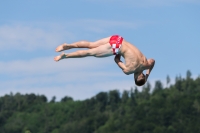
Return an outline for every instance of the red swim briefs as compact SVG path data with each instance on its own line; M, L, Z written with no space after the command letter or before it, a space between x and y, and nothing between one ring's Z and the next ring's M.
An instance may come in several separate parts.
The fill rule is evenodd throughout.
M112 48L113 52L114 56L115 55L119 53L119 50L122 44L123 38L121 36L117 35L113 35L113 37L112 35L109 42Z

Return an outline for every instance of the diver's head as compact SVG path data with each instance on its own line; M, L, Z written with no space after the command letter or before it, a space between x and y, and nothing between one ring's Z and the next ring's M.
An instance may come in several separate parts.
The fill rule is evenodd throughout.
M145 84L146 80L146 78L144 74L143 73L143 72L139 73L134 74L135 83L137 86L141 86Z

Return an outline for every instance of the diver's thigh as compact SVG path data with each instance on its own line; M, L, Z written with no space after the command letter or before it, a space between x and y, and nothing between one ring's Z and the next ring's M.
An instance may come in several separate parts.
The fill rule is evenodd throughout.
M108 38L105 38L98 40L94 42L90 42L90 47L93 48L100 47L98 46L104 45L108 43L109 43L110 39L110 37L106 37Z
M106 43L106 44L98 46L98 47L90 49L89 52L90 55L97 57L106 57L114 55L113 54L112 48L109 43Z

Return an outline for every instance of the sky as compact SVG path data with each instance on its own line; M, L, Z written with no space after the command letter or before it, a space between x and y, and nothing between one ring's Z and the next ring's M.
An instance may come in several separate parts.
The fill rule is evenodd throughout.
M122 36L125 40L136 46L147 58L154 58L156 62L155 66L148 80L153 86L156 80L162 81L164 86L166 85L166 77L169 75L173 84L175 77L180 75L185 78L187 69L191 71L193 77L200 76L200 60L198 60L200 48L200 0L103 0L38 0L22 0L14 1L8 0L0 2L0 97L6 94L15 93L27 94L34 93L38 95L45 95L50 100L54 95L58 101L65 96L69 96L76 100L83 100L94 96L101 91L107 92L114 89L118 89L119 91L128 90L135 87L133 75L125 75L118 66L114 63L114 56L103 58L88 57L84 58L68 59L56 62L52 59L61 53L55 52L55 48L62 43L71 43L82 40L93 41L113 35L117 34ZM67 53L75 51L80 49L72 49L65 52ZM140 91L143 88L139 87Z

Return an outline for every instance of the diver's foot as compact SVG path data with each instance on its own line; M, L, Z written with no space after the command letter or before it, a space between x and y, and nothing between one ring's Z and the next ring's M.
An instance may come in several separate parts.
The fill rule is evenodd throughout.
M62 53L58 56L54 57L54 61L56 61L56 62L60 60L65 58L66 57L65 53Z
M55 51L58 52L60 52L64 50L67 50L71 48L69 44L65 43L63 44L61 44L61 45L57 47Z

